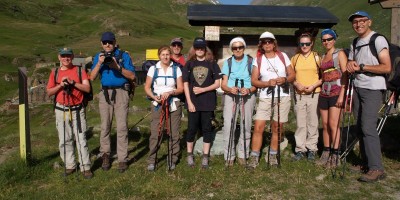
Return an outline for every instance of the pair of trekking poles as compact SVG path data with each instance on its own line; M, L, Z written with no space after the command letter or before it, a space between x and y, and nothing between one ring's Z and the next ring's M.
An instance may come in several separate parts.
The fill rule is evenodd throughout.
M62 107L63 113L63 144L64 150L63 155L64 153L64 180L66 183L67 170L66 162L67 164L66 152L66 111L65 104L67 98L68 116L68 124L70 128L71 132L71 137L75 137L74 130L73 119L72 115L71 104L72 86L70 85L65 85L63 91L63 109ZM77 141L78 145L78 152L80 160L80 165L82 165L84 169L84 171L86 171L85 166L83 162L80 140L79 135L78 135L81 131L81 127L78 125ZM76 166L76 174L78 181L79 179L78 166L77 168ZM75 146L73 154L75 155ZM79 113L79 109L75 111ZM76 143L74 139L72 143Z
M231 159L233 146L235 145L235 134L237 126L236 127L237 122L236 120L238 111L237 108L239 105L242 108L240 114L241 114L240 118L241 122L241 128L240 126L241 133L243 130L243 143L244 157L245 163L247 163L246 136L245 137L246 132L245 119L245 104L244 100L243 95L239 95L240 93L240 89L239 89L238 94L234 96L234 99L232 111L233 114L231 120L231 124L229 137L228 144L228 149L226 162L226 166L229 166L229 162L233 162L234 161L229 159ZM235 87L238 88L238 84L240 80L241 87L240 88L244 88L244 80L242 79L236 79L235 82ZM240 138L240 133L239 136Z
M167 153L168 151L167 159L168 171L174 170L172 168L173 162L172 160L173 148L169 145L173 143L172 138L172 134L170 124L171 126L171 119L169 109L170 103L169 105L170 98L162 100L160 109L161 109L160 113L158 131L158 140L157 145L155 151L154 169L156 169L157 163L157 154L165 133L169 136L167 144ZM170 153L170 148L172 148L171 151Z

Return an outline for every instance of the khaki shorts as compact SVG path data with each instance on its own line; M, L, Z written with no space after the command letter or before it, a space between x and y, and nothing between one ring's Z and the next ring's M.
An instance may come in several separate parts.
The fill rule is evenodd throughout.
M255 120L270 120L271 112L271 98L260 98L256 112L256 113L253 118ZM288 116L290 109L291 104L291 100L289 96L284 96L286 97L281 97L280 110L280 121L281 123L289 121L288 120ZM277 103L278 99L276 97L274 100L274 114L273 119L274 121L278 121L278 108Z

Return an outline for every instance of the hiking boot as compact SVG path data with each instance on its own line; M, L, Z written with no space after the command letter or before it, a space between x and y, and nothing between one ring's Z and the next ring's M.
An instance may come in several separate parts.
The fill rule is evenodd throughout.
M192 154L190 155L188 155L187 158L187 162L188 166L193 168L195 165L194 159L194 155Z
M225 166L228 167L232 167L234 164L234 160L225 160Z
M63 175L66 176L68 176L74 173L76 169L66 169Z
M309 151L307 155L307 160L310 161L314 161L316 156L316 151Z
M239 165L244 166L248 165L247 164L246 160L243 158L238 158L238 161Z
M274 166L274 167L278 166L277 154L270 154L269 157L269 162L270 166Z
M349 171L353 173L360 173L364 174L368 172L368 167L363 165L351 165L353 166L349 166Z
M319 160L318 160L314 163L318 166L322 166L326 165L330 158L330 151L323 151Z
M148 171L153 172L155 171L155 164L148 164L147 169Z
M167 166L167 168L170 172L171 171L175 170L176 166L175 162L174 164L173 162L169 167L169 163Z
M386 176L386 175L383 170L369 170L366 174L362 175L358 180L358 181L363 182L369 182L369 183L378 181L379 180L383 180Z
M85 179L91 179L93 177L93 173L89 170L86 170L82 172L83 175Z
M304 158L305 157L305 153L301 152L296 152L295 156L291 159L293 159L293 161L298 161Z
M127 162L119 162L118 172L119 171L121 173L125 172L126 171L128 167Z
M209 160L208 156L203 156L202 161L202 169L208 169L209 167Z
M259 161L259 157L258 156L250 155L247 167L250 171L251 170L255 169L258 165Z
M110 158L108 154L104 153L102 156L102 161L103 159L102 164L102 168L104 171L108 171L109 170L111 166L110 162Z
M332 154L329 159L325 166L326 168L330 169L334 169L340 165L340 160L337 154Z

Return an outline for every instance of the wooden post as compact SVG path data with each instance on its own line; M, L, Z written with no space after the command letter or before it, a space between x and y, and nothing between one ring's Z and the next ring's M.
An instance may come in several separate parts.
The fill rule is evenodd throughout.
M28 93L27 82L27 71L25 67L20 67L19 69L18 67L19 81L19 120L20 142L20 155L22 160L29 165L30 164L31 156L31 147L30 134L29 111Z
M391 25L391 43L395 44L400 46L400 34L399 36L400 30L400 8L392 8Z

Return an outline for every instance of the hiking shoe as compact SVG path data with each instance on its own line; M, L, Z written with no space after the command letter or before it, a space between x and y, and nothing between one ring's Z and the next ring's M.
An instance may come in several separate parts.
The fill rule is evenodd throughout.
M63 175L66 176L68 176L74 173L76 169L66 169Z
M277 154L270 154L269 157L268 156L270 166L275 166L273 167L278 166Z
M232 167L234 164L234 160L225 160L225 166L228 167Z
M243 158L238 158L238 161L239 165L244 166L248 165L247 164L246 160Z
M368 167L363 165L351 165L353 166L349 166L349 171L353 173L360 173L364 174L368 172Z
M330 160L326 163L325 167L329 169L333 169L339 166L340 164L340 160L337 154L332 154L329 159Z
M379 180L383 180L386 176L386 175L383 170L369 170L366 174L362 175L358 180L358 181L363 182L369 182L369 183L378 181Z
M147 169L148 171L153 172L155 171L155 164L148 164Z
M93 173L89 170L86 170L82 172L83 175L85 179L91 179L93 177Z
M307 160L310 161L314 161L316 156L316 152L314 151L309 151L307 155Z
M195 165L194 159L194 155L192 154L190 155L188 155L187 158L187 162L188 166L193 168Z
M173 162L169 167L169 163L167 166L167 168L170 172L171 171L175 170L176 166L175 162L174 164Z
M305 153L301 152L296 152L295 156L291 159L293 159L293 161L298 161L305 157Z
M203 156L201 166L202 164L202 169L208 169L209 167L209 160L208 156Z
M250 155L247 167L250 171L251 170L255 169L258 165L259 161L259 157L258 156Z
M111 166L110 162L110 158L108 154L104 153L102 156L102 168L104 171L108 171L109 170Z
M119 171L121 173L125 172L126 171L128 167L127 162L119 162L118 172Z
M314 163L318 166L322 166L326 165L330 158L330 151L323 151L319 160L318 160Z

